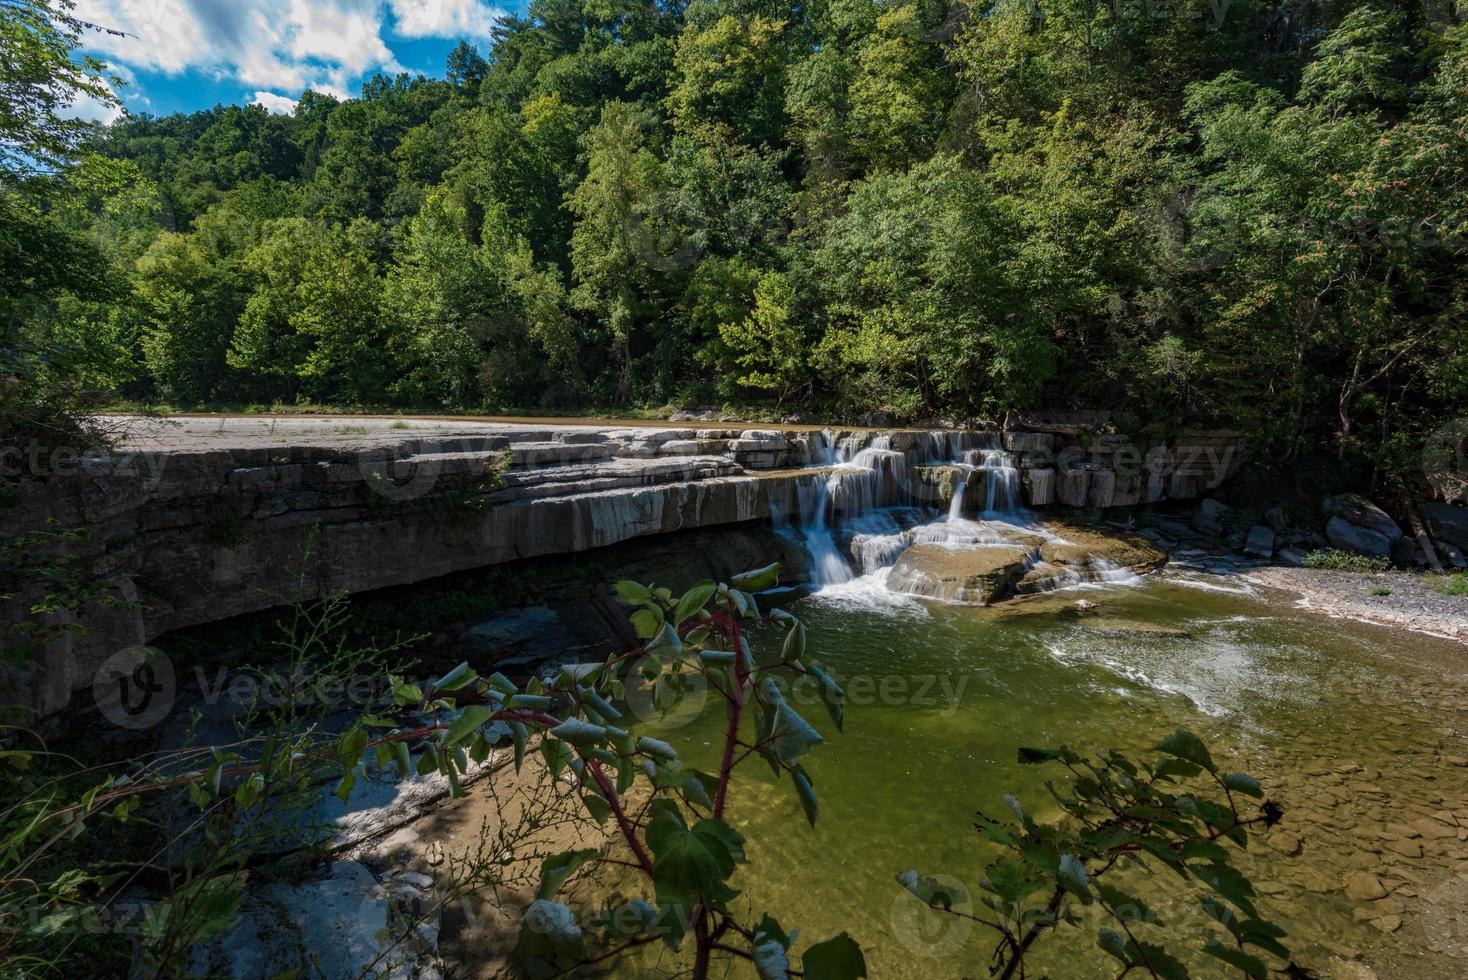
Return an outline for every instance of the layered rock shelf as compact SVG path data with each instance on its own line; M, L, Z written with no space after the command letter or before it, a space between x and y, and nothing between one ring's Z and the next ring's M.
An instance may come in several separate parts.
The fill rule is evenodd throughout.
M21 506L6 513L4 533L38 528L87 530L85 539L60 545L84 572L107 582L117 603L82 613L84 631L56 642L25 693L36 703L64 701L73 687L86 685L101 658L169 631L316 596L409 584L476 567L605 547L639 536L799 515L802 486L832 480L831 512L894 504L944 508L959 491L972 510L1015 481L1023 505L1110 508L1198 496L1225 480L1242 463L1243 439L1229 432L1186 433L1159 445L1142 445L1094 420L1071 427L1033 419L1019 429L897 430L686 428L673 425L514 424L494 422L241 417L130 421L116 451L67 460L46 480L28 486ZM873 448L876 468L848 474L845 462ZM14 620L23 596L6 613Z

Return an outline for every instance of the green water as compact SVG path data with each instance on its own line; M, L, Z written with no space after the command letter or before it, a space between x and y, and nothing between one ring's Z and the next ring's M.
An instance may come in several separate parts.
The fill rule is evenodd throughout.
M1460 646L1401 632L1307 616L1282 600L1192 588L1163 577L1138 586L1093 589L987 609L955 607L839 587L789 604L809 627L811 644L849 691L846 731L838 734L817 704L804 711L828 738L806 761L822 802L818 826L807 828L789 781L776 782L758 759L741 769L729 816L748 838L751 861L734 879L750 922L766 909L813 941L846 930L862 943L873 977L986 976L992 936L915 908L893 878L907 868L951 874L974 891L988 855L969 828L974 809L1002 812L1001 795L1013 794L1044 814L1046 771L1016 764L1019 745L1138 748L1183 725L1201 734L1228 765L1256 773L1289 811L1283 828L1303 841L1300 855L1288 858L1259 840L1252 847L1270 862L1244 861L1266 894L1262 907L1289 927L1296 951L1325 978L1358 957L1385 976L1463 976L1468 914L1455 907L1454 876L1468 864L1468 845L1456 838L1420 840L1420 857L1391 849L1389 825L1445 812L1468 828L1468 771L1447 760L1468 754ZM1057 976L1111 976L1091 930L1052 938L1048 961ZM711 766L721 724L710 712L667 733L697 764ZM1353 903L1342 891L1345 877L1363 868L1377 874L1394 892L1380 902ZM1124 620L1184 630L1186 637L1127 632ZM1063 611L1079 597L1099 603L1101 616L1076 617ZM628 976L657 969L645 961L629 967Z

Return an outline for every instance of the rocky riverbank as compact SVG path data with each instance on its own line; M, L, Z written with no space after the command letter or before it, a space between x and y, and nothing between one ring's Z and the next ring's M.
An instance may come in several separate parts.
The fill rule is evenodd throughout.
M1468 596L1447 595L1435 587L1445 580L1441 577L1401 571L1360 573L1306 568L1270 567L1252 569L1246 573L1249 579L1259 584L1299 594L1301 608L1336 618L1347 618L1449 638L1468 645Z

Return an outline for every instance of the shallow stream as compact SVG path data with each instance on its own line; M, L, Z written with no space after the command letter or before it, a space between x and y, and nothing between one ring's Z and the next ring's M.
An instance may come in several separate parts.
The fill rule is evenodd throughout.
M990 854L969 827L974 810L1003 813L1002 794L1013 794L1039 813L1047 813L1044 781L1058 774L1016 764L1019 745L1142 748L1181 726L1201 734L1224 764L1256 774L1287 811L1283 825L1243 861L1264 894L1261 910L1288 927L1297 956L1324 977L1368 977L1367 964L1381 977L1458 977L1468 972L1468 693L1462 646L1398 631L1310 616L1280 596L1259 594L1240 579L1160 573L1130 585L1090 586L984 608L948 605L891 593L871 574L786 603L808 624L811 645L848 691L846 731L838 735L818 703L807 703L803 712L828 738L806 761L821 799L821 821L808 829L789 781L777 782L757 759L742 770L730 813L749 841L752 861L735 876L752 922L767 909L814 941L847 930L863 944L873 978L986 976L993 935L916 907L893 878L908 868L952 875L974 892ZM1050 939L1052 976L1114 976L1095 944L1095 924ZM669 732L697 763L711 766L720 723L709 711ZM1345 883L1360 870L1372 873L1388 895L1369 901L1347 897ZM1158 880L1146 897L1178 891L1171 877ZM1082 597L1099 607L1084 616L1072 609Z

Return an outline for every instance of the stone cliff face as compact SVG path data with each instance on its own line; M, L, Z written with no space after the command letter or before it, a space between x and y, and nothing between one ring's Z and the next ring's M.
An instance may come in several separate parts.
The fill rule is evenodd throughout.
M462 422L265 419L187 419L173 425L143 424L113 454L82 458L28 488L21 506L4 514L1 534L39 527L88 529L86 541L67 545L84 569L112 585L118 605L83 611L80 633L53 643L42 666L20 680L19 696L39 705L64 703L73 688L89 684L97 663L112 653L176 629L329 593L366 591L529 557L576 553L646 535L768 519L793 520L802 507L801 486L842 468L864 448L881 445L882 471L830 501L831 510L898 503L945 508L960 485L970 500L983 500L991 480L1015 480L1022 505L1108 508L1198 495L1230 476L1242 462L1242 439L1229 433L1192 433L1153 447L1081 426L1075 433L1030 430L856 431L499 424ZM5 622L14 624L28 598L21 595L4 610Z

